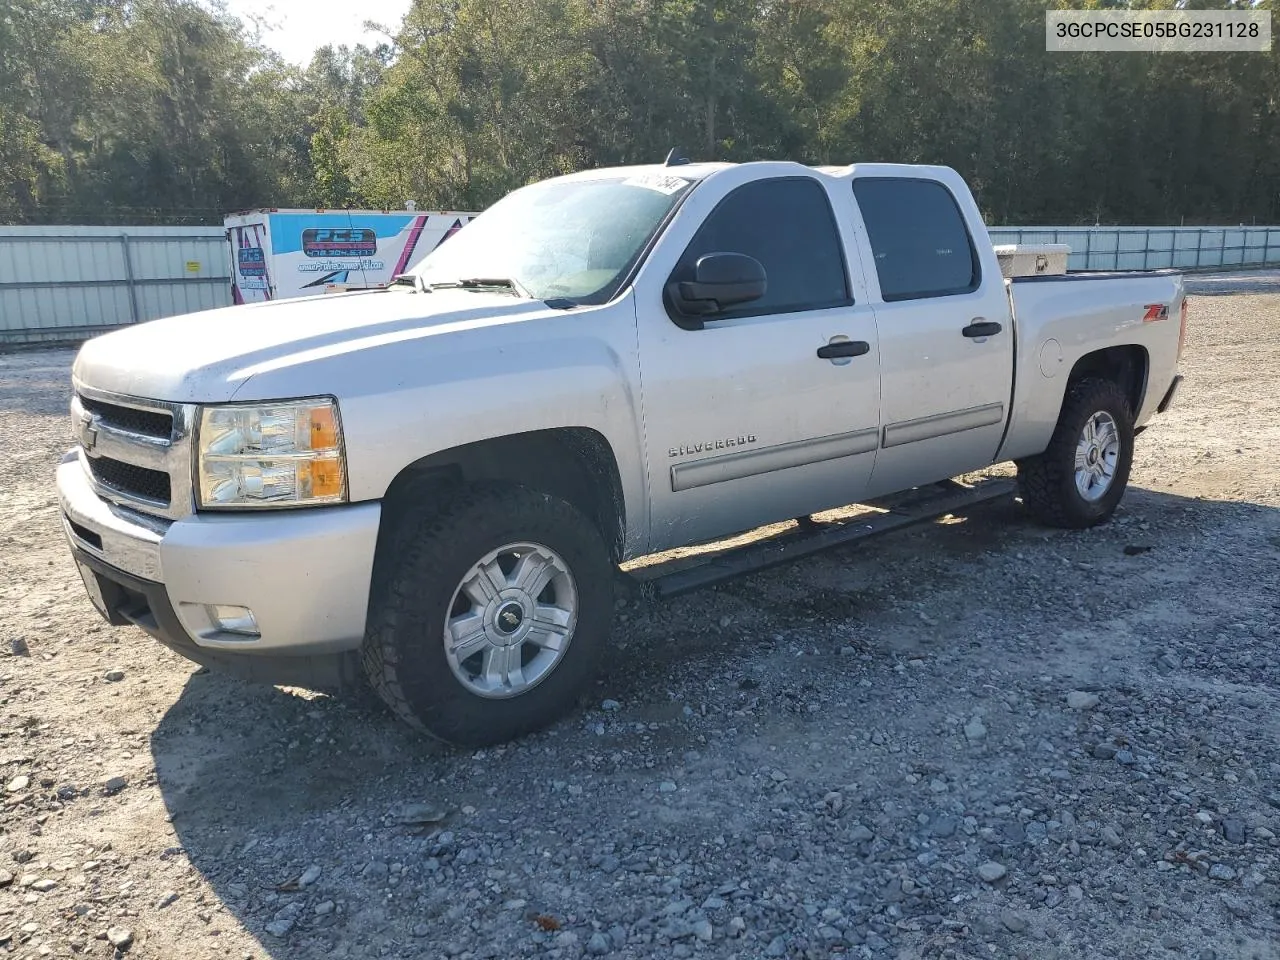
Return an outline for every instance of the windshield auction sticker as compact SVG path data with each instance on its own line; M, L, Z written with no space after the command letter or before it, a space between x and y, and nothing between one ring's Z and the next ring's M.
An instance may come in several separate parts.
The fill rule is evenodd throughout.
M1053 52L1267 52L1271 50L1271 11L1251 10L1046 10L1046 51Z
M676 176L653 174L641 174L622 180L623 185L636 186L654 190L664 194L672 194L687 186L690 181Z

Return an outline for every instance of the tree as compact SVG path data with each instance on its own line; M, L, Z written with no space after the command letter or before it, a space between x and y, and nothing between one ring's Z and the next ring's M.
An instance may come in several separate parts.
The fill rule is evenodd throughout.
M1273 54L1048 54L1044 49L1045 7L1037 0L474 0L418 0L376 47L323 46L301 70L266 49L255 29L202 0L0 0L0 218L16 222L220 220L227 210L271 205L484 208L515 186L585 167L657 162L674 146L701 160L789 159L822 165L878 160L948 164L965 174L992 223L1272 221L1280 217L1280 58ZM1272 10L1273 1L1224 0L1220 5ZM1084 0L1086 7L1127 7L1125 0ZM1176 0L1135 0L1134 5L1171 7Z

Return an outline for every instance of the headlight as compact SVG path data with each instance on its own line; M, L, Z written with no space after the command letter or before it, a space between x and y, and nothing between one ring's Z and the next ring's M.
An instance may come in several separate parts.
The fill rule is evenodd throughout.
M346 500L344 451L336 402L330 399L308 400L204 407L200 414L196 468L199 506L204 509L233 509L302 506L342 502Z

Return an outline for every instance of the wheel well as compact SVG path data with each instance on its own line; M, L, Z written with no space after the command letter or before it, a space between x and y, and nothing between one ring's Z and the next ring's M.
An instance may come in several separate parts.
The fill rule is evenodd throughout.
M602 433L588 428L560 428L492 438L434 453L407 466L394 478L383 500L383 521L379 536L380 553L384 539L398 528L394 520L411 505L432 499L446 503L452 491L477 483L506 482L545 492L575 505L595 523L615 561L621 560L625 531L625 510L620 474L612 449Z
M1136 418L1140 412L1147 385L1149 358L1145 348L1138 345L1127 345L1107 348L1087 354L1079 359L1073 367L1068 382L1068 386L1086 378L1095 377L1114 381L1121 387L1129 401L1132 415Z

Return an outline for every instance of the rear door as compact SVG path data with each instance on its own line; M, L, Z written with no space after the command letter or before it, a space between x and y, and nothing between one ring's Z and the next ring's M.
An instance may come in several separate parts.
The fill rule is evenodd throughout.
M975 238L965 219L982 222L968 192L955 174L954 184L926 177L855 175L852 186L868 274L880 341L882 396L881 446L868 494L883 494L942 479L990 464L996 455L1009 413L1014 352L1014 337L1003 277L990 269L995 256L981 257L979 244L990 245L985 230Z
M879 425L879 376L874 315L849 277L849 218L848 184L789 164L776 164L780 176L764 176L759 163L717 173L691 193L636 282L645 436L651 500L651 550L712 538L857 500L865 488L874 461ZM662 295L667 282L688 277L699 256L715 252L743 253L759 260L767 274L767 292L762 299L705 319L701 329L682 327L668 310ZM856 350L831 347L847 340L862 343Z

